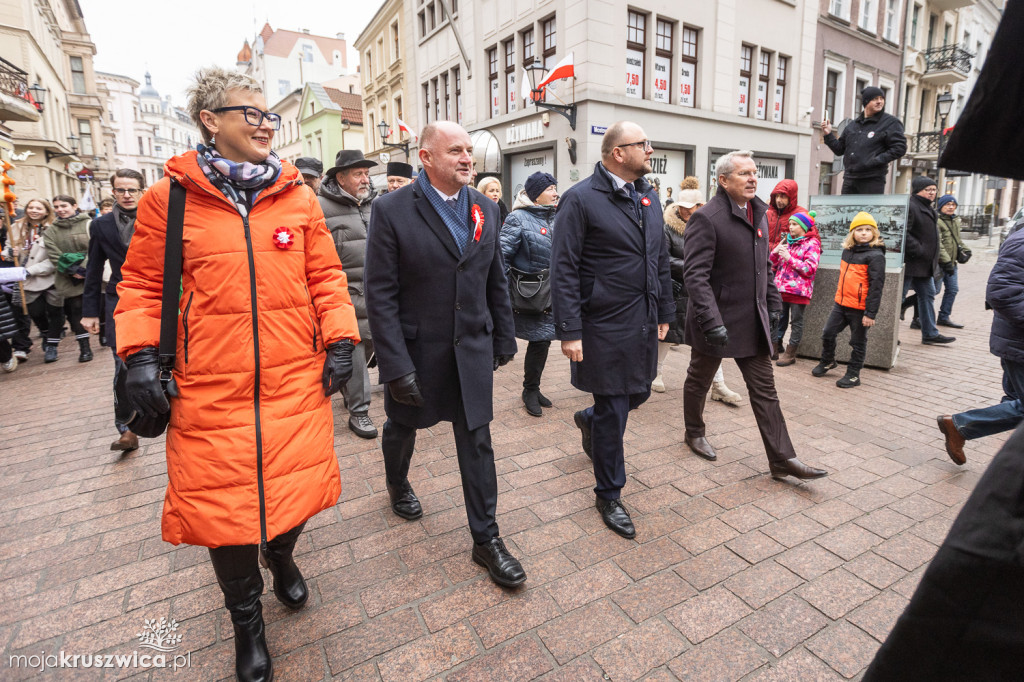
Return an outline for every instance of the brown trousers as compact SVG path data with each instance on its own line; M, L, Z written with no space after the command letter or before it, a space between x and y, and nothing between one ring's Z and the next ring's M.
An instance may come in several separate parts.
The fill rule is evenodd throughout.
M751 404L769 461L779 462L796 456L780 406L774 382L773 366L770 357L766 354L747 357L735 358L747 387ZM691 347L691 356L684 387L684 420L687 436L691 438L705 437L705 425L703 414L706 398L716 372L721 362L721 358L704 354Z

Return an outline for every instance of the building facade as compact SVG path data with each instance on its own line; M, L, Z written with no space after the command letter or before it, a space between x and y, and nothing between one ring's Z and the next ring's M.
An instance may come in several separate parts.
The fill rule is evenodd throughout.
M818 0L818 27L816 39L811 119L816 131L812 141L810 174L805 181L810 194L839 194L842 183L842 164L822 141L820 127L822 117L827 114L834 127L839 127L844 120L857 118L862 112L860 93L866 86L880 87L886 96L886 112L900 117L900 88L903 42L903 25L907 0ZM887 185L891 190L893 173L891 168Z
M363 123L360 95L342 92L334 88L326 87L319 83L306 83L302 93L298 123L302 149L298 156L306 156L319 159L324 165L325 170L331 167L338 151L344 149L364 149L366 132Z

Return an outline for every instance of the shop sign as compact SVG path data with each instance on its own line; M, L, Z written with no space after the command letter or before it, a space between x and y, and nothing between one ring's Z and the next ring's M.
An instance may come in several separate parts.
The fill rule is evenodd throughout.
M655 102L670 103L669 84L669 77L671 65L671 61L668 57L656 56L654 59L654 71L653 98Z
M626 49L626 96L634 98L643 98L642 89L644 63L644 53L636 50Z
M540 119L539 119L519 125L511 125L506 128L506 144L513 144L543 138L544 134L544 127Z

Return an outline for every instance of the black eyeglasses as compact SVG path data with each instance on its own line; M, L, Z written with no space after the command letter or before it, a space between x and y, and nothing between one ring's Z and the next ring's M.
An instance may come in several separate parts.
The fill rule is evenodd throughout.
M123 188L113 188L112 191L115 195L121 196L126 194L130 196L135 196L139 194L143 190L139 189L131 188L127 189Z
M212 113L220 113L230 111L242 111L245 119L247 123L255 127L259 127L265 119L274 131L280 130L281 124L281 116L277 114L262 111L257 108L243 105L244 106L233 106L223 107L212 110Z
M618 145L615 146L621 148L635 146L640 147L646 151L654 148L649 140L643 140L641 141Z

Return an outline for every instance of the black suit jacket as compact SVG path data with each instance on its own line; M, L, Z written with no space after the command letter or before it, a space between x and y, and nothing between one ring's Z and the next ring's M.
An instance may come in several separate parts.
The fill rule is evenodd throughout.
M498 205L468 186L470 211L477 205L485 217L479 240L474 239L470 214L464 217L471 226L470 240L461 256L449 231L424 194L433 190L416 183L376 199L373 206L367 238L364 277L368 319L375 346L381 384L415 371L426 403L419 408L397 403L385 392L385 409L388 416L407 426L426 428L440 421L454 421L461 400L470 430L485 425L492 420L493 356L516 353L514 324L499 242L500 224Z
M83 298L83 317L99 317L103 270L105 262L110 261L112 273L106 288L106 294L117 295L116 288L121 279L121 268L125 260L128 247L123 244L117 227L114 211L92 220L90 227L90 238Z

